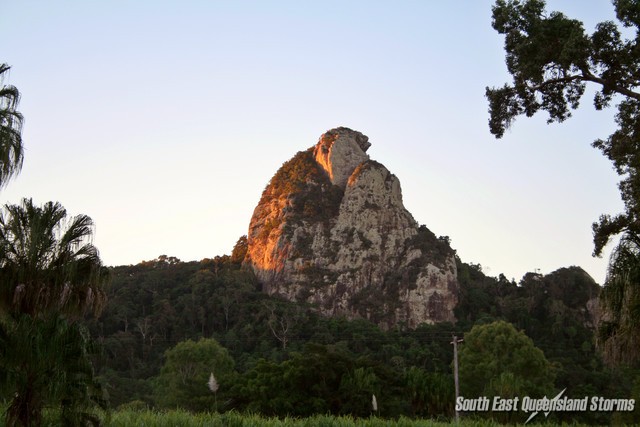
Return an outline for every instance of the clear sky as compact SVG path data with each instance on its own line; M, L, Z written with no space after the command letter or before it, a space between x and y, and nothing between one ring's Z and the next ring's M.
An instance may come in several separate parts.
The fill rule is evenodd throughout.
M504 64L503 38L491 28L491 1L128 1L0 1L0 61L12 66L9 81L22 92L20 111L25 115L24 140L26 148L23 172L0 192L1 203L16 203L26 195L37 202L58 201L72 214L87 213L96 223L95 243L106 265L134 264L164 254L188 261L229 253L239 236L246 234L250 217L267 182L284 161L312 145L325 130L344 125L370 136L370 157L386 165L401 181L405 205L419 223L427 225L436 235L448 235L463 261L482 264L486 273L519 280L526 271L550 272L563 266L580 265L602 284L611 244L602 259L592 258L591 224L603 213L615 214L622 210L615 174L609 161L589 145L594 139L607 137L614 129L613 111L595 112L587 96L573 118L562 124L546 125L546 117L520 118L501 141L489 134L485 86L500 86L511 80ZM610 1L571 2L558 0L548 2L548 7L584 21L589 33L597 22L615 18Z

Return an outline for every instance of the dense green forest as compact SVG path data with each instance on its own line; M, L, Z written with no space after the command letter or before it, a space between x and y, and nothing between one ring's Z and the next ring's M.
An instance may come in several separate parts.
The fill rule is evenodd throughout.
M95 363L113 406L171 408L180 407L196 411L218 409L256 412L272 416L308 416L322 412L337 415L370 416L372 394L378 399L378 415L385 417L405 416L450 419L454 412L454 393L452 369L452 334L462 337L475 326L505 320L527 335L548 361L551 388L539 389L540 395L567 388L569 396L629 397L638 384L638 371L606 368L594 348L594 317L588 308L596 305L599 287L580 267L564 268L545 276L529 273L518 283L484 275L481 266L457 261L461 289L455 324L423 325L413 330L400 327L385 332L367 321L320 317L310 308L263 295L252 274L241 267L246 242L241 238L231 255L189 263L165 256L133 266L110 267L111 283L107 290L109 303L100 318L89 320L90 333L103 348ZM461 395L493 392L477 382L461 368ZM607 423L611 413L556 414L557 419ZM211 346L207 354L219 354L215 362L197 356L199 346ZM219 387L214 395L206 386L212 373ZM523 372L522 378L544 376L541 372ZM196 381L186 382L185 371Z

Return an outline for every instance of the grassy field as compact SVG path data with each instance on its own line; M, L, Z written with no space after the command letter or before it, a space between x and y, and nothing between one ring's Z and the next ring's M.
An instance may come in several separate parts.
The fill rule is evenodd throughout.
M112 413L110 422L106 422L107 426L119 427L132 426L176 427L181 426L218 426L241 427L257 426L274 427L396 427L422 427L449 426L449 422L437 422L429 420L414 420L406 418L401 418L397 420L390 420L373 417L365 419L356 419L347 416L343 417L325 416L321 415L303 419L289 418L282 419L274 418L267 418L256 415L241 414L234 412L207 414L193 414L181 411L160 412L150 411L132 411L125 410ZM459 424L463 427L499 426L499 424L487 421L472 421L466 420Z
M243 414L232 411L224 413L192 413L180 410L164 411L124 409L111 412L103 421L103 427L203 427L207 426L242 427L369 427L441 427L455 425L462 427L496 427L505 425L488 420L463 419L457 424L447 421L440 421L420 419L400 418L396 420L392 420L375 417L367 418L355 418L348 416L339 417L328 415L319 415L307 418L272 418L251 414ZM47 410L44 415L42 426L51 427L60 425L60 420L57 411ZM542 418L530 425L559 425ZM0 416L0 427L5 427L4 418ZM585 424L561 424L563 425L580 426ZM4 416L4 408L0 408L0 414Z

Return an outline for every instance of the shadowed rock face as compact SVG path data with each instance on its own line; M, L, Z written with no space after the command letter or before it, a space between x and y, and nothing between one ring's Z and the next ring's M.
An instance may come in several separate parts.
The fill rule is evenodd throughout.
M245 264L254 270L265 292L282 296L293 301L304 301L314 304L324 315L342 315L350 318L364 317L384 327L391 327L399 324L414 327L420 324L454 320L453 310L457 302L458 287L454 252L445 240L438 238L425 227L419 226L403 205L399 180L381 164L370 159L366 152L370 145L365 135L347 128L338 128L326 132L315 146L297 154L280 168L266 187L251 220L248 235L248 248Z

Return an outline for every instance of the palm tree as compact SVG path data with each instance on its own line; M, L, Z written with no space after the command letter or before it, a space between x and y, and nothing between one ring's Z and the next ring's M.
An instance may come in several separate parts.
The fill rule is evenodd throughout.
M19 102L20 94L18 90L13 86L3 84L4 79L10 67L6 64L0 64L0 189L7 184L8 180L21 170L23 159L23 150L21 134L23 121L23 116L16 110Z
M68 218L66 211L59 203L48 202L43 206L36 206L31 199L23 199L21 205L6 205L0 215L0 311L14 315L25 314L35 318L45 316L53 312L62 314L70 318L89 312L97 315L106 300L102 286L106 279L106 271L102 266L97 250L90 242L94 224L86 214Z
M0 395L12 397L6 415L7 425L39 425L44 404L57 403L61 408L62 424L75 425L99 420L90 410L96 404L104 408L105 403L95 379L89 357L91 342L89 336L77 320L86 313L98 314L106 299L102 288L107 276L96 249L91 243L93 221L86 215L68 217L65 209L58 203L49 202L42 206L36 206L31 199L23 199L20 205L6 205L0 213Z
M27 315L23 315L18 318L0 325L0 394L11 398L5 414L7 425L38 426L42 420L42 411L45 406L53 404L60 407L60 425L76 425L99 424L99 417L94 408L107 409L107 401L104 391L96 379L90 357L95 349L85 328L78 322L72 323L58 316L35 319Z
M605 284L600 295L600 306L601 312L597 337L597 343L602 352L606 362L613 365L626 364L631 366L640 362L640 234L633 231L627 231L623 236L611 256Z

